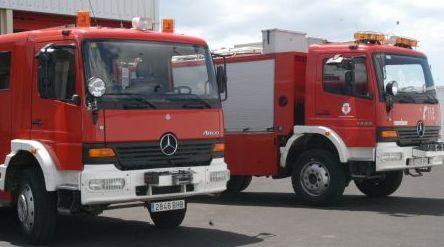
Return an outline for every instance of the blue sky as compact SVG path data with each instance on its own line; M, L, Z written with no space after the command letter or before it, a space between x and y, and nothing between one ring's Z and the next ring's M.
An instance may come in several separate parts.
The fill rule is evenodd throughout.
M211 49L231 46L240 43L257 42L261 40L261 30L269 28L277 28L305 32L309 36L324 38L330 41L345 41L352 40L354 31L374 31L416 38L420 41L417 49L427 54L431 65L436 84L444 86L444 17L444 1L430 0L415 1L411 0L331 0L327 1L315 0L308 1L298 0L279 0L275 1L253 0L236 1L232 0L196 0L192 1L180 0L160 1L160 18L174 18L176 22L176 32L201 37L207 41Z

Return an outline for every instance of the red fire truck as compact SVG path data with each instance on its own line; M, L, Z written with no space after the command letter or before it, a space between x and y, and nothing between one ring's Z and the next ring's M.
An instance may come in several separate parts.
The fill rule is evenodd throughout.
M1 206L16 206L19 221L24 234L31 243L40 244L49 242L53 238L57 213L70 214L97 214L106 209L136 206L146 206L155 225L162 227L177 227L183 220L187 207L185 196L219 192L225 190L229 174L223 158L223 117L219 88L224 89L223 74L216 75L208 46L203 40L187 36L148 31L149 22L142 18L133 19L133 29L89 27L84 15L76 27L65 27L10 34L0 36L0 191Z
M305 34L276 29L263 31L263 49L261 53L253 52L255 48L240 48L227 52L228 100L223 103L226 129L225 136L226 149L225 159L232 174L227 186L229 192L238 192L247 188L253 176L270 176L274 178L290 177L296 194L307 204L328 204L340 198L346 186L353 180L360 191L371 197L386 196L397 190L401 183L404 174L417 176L430 171L432 166L442 165L444 156L443 144L438 141L440 133L440 112L430 68L424 54L411 48L416 46L417 41L395 36L388 39L385 35L374 33L355 33L355 41L340 43L321 42L307 47L314 40L306 38Z

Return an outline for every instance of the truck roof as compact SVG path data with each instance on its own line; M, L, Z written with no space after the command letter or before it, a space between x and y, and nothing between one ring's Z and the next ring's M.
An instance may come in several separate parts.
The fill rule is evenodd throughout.
M82 40L89 39L119 39L142 40L162 41L195 44L205 46L207 46L206 42L199 38L184 35L149 31L144 31L135 29L119 28L93 27L84 28L70 27L56 27L58 28L53 28L29 31L18 33L0 35L0 43L8 43L29 38L30 39L37 42L51 40L66 39L66 37L73 39L78 39ZM62 34L62 31L69 32L68 36Z
M334 43L318 44L314 44L309 47L309 52L322 52L324 53L329 51L340 52L349 52L358 51L372 53L376 52L393 53L414 56L422 57L426 57L426 55L418 50L406 48L385 44L381 45L377 44L364 44L360 43L356 48L356 42L344 42L340 43Z

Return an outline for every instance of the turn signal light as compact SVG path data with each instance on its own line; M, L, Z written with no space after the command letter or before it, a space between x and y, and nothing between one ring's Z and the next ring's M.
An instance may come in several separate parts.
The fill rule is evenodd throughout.
M82 10L83 11L78 11L77 14L76 26L79 27L90 27L90 16L88 11Z
M218 143L214 145L213 152L222 153L224 152L225 147L224 143Z
M381 137L384 138L397 138L397 132L394 130L385 130L381 132Z
M92 148L94 149L89 149L88 154L90 158L100 158L115 157L115 154L113 149L111 148Z

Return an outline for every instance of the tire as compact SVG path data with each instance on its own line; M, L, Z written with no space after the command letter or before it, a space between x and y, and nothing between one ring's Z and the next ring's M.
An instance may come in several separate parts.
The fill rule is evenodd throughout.
M161 212L154 212L156 213L151 212L151 208L152 207L148 206L148 210L150 214L150 216L156 227L161 228L174 228L179 226L183 221L185 217L187 209L187 203L185 200L185 208L183 209L169 211Z
M384 197L389 195L393 193L398 189L401 184L403 177L403 171L391 171L385 173L385 177L383 178L363 180L359 181L355 180L355 184L360 191L369 197Z
M304 152L299 158L296 163L292 173L292 182L293 188L304 204L319 206L325 206L335 202L342 197L346 184L346 178L344 170L337 158L329 151L315 149Z
M248 187L252 180L252 176L230 176L230 180L227 183L227 188L226 192L229 193L233 194L242 192L244 190Z
M53 241L55 233L57 209L56 208L56 198L54 193L46 191L43 175L39 169L27 169L22 172L20 187L17 196L17 211L18 219L22 232L29 243L34 244L47 244Z

